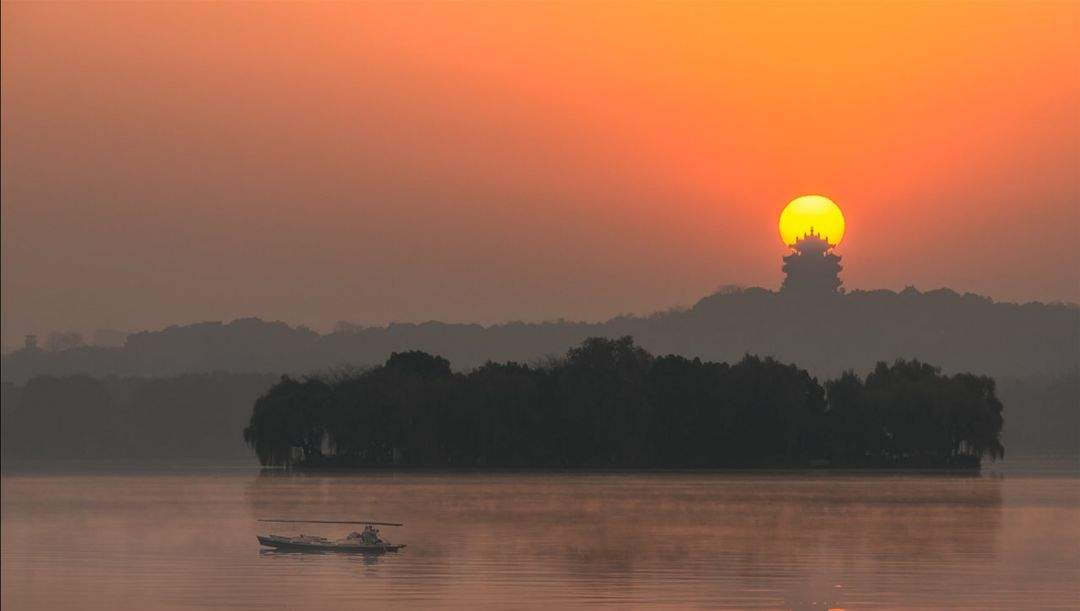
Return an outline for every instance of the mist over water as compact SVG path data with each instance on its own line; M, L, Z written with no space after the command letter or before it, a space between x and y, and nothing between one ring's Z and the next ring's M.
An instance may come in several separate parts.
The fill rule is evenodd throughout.
M691 605L718 608L837 608L958 607L997 609L1068 607L1080 599L1080 480L1075 469L1051 473L1029 469L978 476L882 473L797 474L752 472L559 474L541 473L460 474L388 473L295 475L239 468L109 474L5 474L2 481L2 568L4 608L163 609L205 607L518 607L585 606L640 607ZM259 524L256 517L397 520L404 528L383 528L383 537L408 546L399 554L371 557L330 554L289 554L259 550L256 532L342 536L348 526Z

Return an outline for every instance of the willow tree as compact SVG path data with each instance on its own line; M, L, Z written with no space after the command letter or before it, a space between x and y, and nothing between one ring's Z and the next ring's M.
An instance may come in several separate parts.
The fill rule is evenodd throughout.
M322 455L321 449L326 431L325 424L326 407L332 392L330 385L320 378L312 376L299 381L284 375L280 381L256 401L249 424L243 431L244 440L254 451L263 465L278 466L317 462Z

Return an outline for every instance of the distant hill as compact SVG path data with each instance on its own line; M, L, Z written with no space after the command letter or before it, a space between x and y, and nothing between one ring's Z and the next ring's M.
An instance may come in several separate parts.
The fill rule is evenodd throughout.
M942 366L946 372L969 371L1002 378L1075 373L1080 365L1080 309L1076 305L996 302L988 298L946 290L863 291L809 298L753 288L712 294L688 309L663 312L647 316L622 316L602 323L558 322L527 323L515 322L491 326L434 322L373 327L348 327L328 334L254 318L193 324L131 334L122 348L80 347L56 352L22 349L3 356L3 381L21 383L38 374L82 374L94 376L157 376L217 372L256 373L302 373L344 364L375 365L391 352L417 349L444 356L460 368L473 368L488 360L526 362L557 354L591 336L610 337L633 336L641 346L656 354L677 354L719 361L735 361L748 352L799 364L820 377L882 361L913 357Z
M348 327L327 334L253 318L170 327L131 335L121 348L80 347L59 351L23 349L2 356L4 457L108 456L169 458L184 454L206 458L245 456L240 434L255 398L270 388L278 374L300 374L343 366L380 365L391 352L421 350L447 358L459 369L472 369L489 360L531 362L559 355L591 336L613 338L631 335L639 345L656 355L674 354L733 364L749 353L793 363L822 379L852 368L865 375L875 362L915 359L941 366L946 374L966 372L994 376L1005 411L1006 454L1080 450L1080 309L1075 305L995 302L987 298L948 290L860 291L806 298L752 287L709 295L689 309L620 317L601 323L566 322L512 323L490 326L445 323L393 324L383 327Z
M250 460L250 452L243 447L241 434L256 398L274 384L278 378L268 374L193 374L183 376L156 378L115 378L97 379L86 376L37 376L24 385L4 384L0 450L4 460L105 460L129 462L161 461Z

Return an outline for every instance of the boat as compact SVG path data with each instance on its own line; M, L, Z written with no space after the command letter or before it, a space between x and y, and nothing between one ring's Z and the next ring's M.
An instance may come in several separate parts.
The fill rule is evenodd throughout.
M275 534L256 535L260 545L283 551L324 551L358 553L379 553L396 552L406 546L402 544L393 544L380 538L378 526L389 526L400 527L401 523L370 521L301 520L283 519L259 519L260 522L294 523L345 524L358 524L364 526L363 530L352 532L342 539L334 540L312 535L287 536Z

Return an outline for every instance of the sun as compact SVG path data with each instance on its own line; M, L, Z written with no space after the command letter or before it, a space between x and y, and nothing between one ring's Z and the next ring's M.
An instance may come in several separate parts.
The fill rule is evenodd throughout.
M781 237L785 244L790 246L812 230L833 246L839 245L844 235L845 223L841 209L829 198L819 195L804 195L793 200L786 205L779 218L779 229Z

